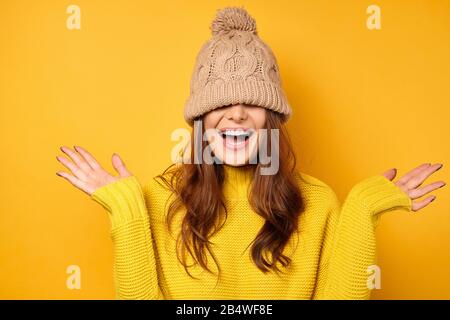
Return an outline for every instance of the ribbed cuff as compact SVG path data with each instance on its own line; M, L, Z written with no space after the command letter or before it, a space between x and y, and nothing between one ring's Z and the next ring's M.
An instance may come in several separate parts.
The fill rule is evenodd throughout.
M292 111L282 87L271 82L256 80L232 80L225 82L221 82L217 84L208 85L191 94L186 102L184 109L184 116L186 121L193 127L193 119L210 111L223 106L232 105L239 103L243 103L255 105L267 108L280 113L286 115L286 121L291 117Z
M123 224L131 220L139 218L146 218L147 211L140 183L135 176L129 176L110 183L95 190L91 195L91 199L99 203L109 212L112 225L112 228Z
M412 200L406 193L393 182L381 175L377 175L365 179L354 186L350 192L350 196L358 200L369 210L372 215L377 215L387 210L393 210L397 209L411 211L412 205Z

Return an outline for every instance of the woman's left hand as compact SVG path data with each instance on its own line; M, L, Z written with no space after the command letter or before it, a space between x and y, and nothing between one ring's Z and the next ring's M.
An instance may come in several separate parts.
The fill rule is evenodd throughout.
M403 190L412 200L420 197L446 185L445 181L438 181L421 188L417 188L425 181L425 179L438 170L444 165L440 164L436 164L432 165L429 163L425 163L410 171L393 183ZM417 211L423 208L433 201L436 197L435 195L431 195L422 201L412 202L412 211ZM394 168L383 173L383 176L392 181L398 171Z

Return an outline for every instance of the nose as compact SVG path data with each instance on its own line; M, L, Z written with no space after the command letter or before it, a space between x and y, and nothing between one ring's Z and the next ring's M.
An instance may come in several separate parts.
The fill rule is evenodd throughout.
M239 122L244 121L247 119L248 115L247 116L247 111L244 105L240 104L239 104L228 107L225 116L228 120L234 120L235 122Z

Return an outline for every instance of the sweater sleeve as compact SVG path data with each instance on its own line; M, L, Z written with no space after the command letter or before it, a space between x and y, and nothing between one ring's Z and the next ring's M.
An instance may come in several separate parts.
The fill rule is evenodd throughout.
M397 209L411 211L412 203L410 197L401 189L391 181L382 175L378 175L367 178L355 185L347 196L341 207L335 193L330 188L332 203L325 231L325 237L323 243L316 286L312 299L326 299L330 300L339 299L369 299L371 291L368 285L369 272L368 267L376 264L376 247L375 230L382 213Z
M108 184L97 189L91 194L91 199L99 203L108 211L111 224L111 237L114 249L114 262L113 270L117 299L162 299L163 296L159 287L158 282L152 237L148 213L141 186L135 176L129 176Z

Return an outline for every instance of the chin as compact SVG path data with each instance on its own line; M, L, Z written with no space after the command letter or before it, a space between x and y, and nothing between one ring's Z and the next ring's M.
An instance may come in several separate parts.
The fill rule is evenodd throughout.
M237 167L242 166L244 166L248 164L248 161L242 163L238 162L231 162L223 161L223 164L226 165Z
M230 150L225 150L225 152L219 152L218 158L220 159L223 164L236 167L243 166L247 165L249 162L248 154L245 154L244 151L236 152L234 152Z

